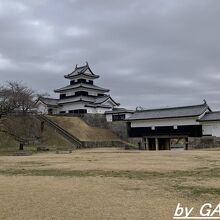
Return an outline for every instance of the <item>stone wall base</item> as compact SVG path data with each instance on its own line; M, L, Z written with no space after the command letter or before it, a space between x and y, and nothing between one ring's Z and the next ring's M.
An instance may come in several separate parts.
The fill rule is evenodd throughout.
M106 116L102 114L94 114L89 113L81 115L81 117L85 122L91 126L95 127L106 128L107 128L107 125Z
M216 148L220 147L220 137L209 136L205 136L203 137L189 137L188 140L188 149L190 150L197 149L212 148Z
M95 127L104 128L109 129L119 136L119 137L124 139L129 137L129 129L128 122L124 121L121 121L107 122L106 117L105 115L99 114L85 114L80 117L89 125Z
M107 128L111 130L121 138L123 139L127 139L129 136L129 127L127 122L125 121L117 121L113 122L106 122L107 124Z
M143 138L125 138L124 140L134 146L135 146L135 150L136 148L137 150L141 148L142 149L144 149L144 145Z
M131 149L137 149L137 147L129 143L119 140L114 140L116 141L83 141L82 144L82 148L107 148L114 147L112 148L118 147L116 148Z

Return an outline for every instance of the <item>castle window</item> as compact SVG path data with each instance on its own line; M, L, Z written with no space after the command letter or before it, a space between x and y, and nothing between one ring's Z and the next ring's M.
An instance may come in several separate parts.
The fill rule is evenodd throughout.
M76 84L75 80L71 80L70 83L70 85L72 85Z
M75 96L88 96L88 92L82 91L77 91L79 92L75 92Z
M77 82L80 83L86 83L86 79L78 79Z
M60 99L62 99L66 98L66 94L60 94Z
M72 111L76 114L83 114L87 113L87 109L79 109Z
M116 115L112 115L112 121L121 121L125 119L125 114L120 114Z

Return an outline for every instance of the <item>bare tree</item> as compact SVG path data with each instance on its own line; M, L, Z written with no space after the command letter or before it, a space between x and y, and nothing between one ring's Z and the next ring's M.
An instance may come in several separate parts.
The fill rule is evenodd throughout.
M27 114L29 115L25 115L21 114L23 115L13 115L7 116L1 119L1 124L2 126L0 130L8 134L14 138L14 139L20 143L19 150L23 150L23 146L26 145L35 143L35 142L40 140L42 132L41 129L41 123L34 116Z
M20 142L20 150L22 150L24 145L39 139L40 135L40 126L38 122L30 115L23 114L18 116L9 115L11 113L17 111L22 113L26 113L33 109L36 105L35 99L36 95L34 91L21 83L9 81L6 85L0 87L0 130L9 134L15 138L16 140ZM8 116L1 119L2 114Z
M6 86L1 86L0 89L0 116L4 114L7 114L12 112L16 110L19 110L23 112L23 113L27 112L34 107L35 107L35 103L34 99L36 95L34 91L26 86L18 82L13 81L9 81Z
M3 85L0 89L0 116L4 114L10 113L11 112L16 108L18 107L12 99L12 93L7 87L3 87Z

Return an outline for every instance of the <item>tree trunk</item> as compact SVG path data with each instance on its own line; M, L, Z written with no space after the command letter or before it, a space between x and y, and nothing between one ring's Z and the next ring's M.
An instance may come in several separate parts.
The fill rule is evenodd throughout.
M41 134L44 130L44 121L42 121L41 124Z

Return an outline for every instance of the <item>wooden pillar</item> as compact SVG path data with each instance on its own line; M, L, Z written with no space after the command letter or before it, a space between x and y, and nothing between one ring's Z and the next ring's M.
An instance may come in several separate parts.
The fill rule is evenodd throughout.
M147 137L145 141L145 145L146 147L145 146L146 150L149 150L149 141Z
M185 150L188 150L188 137L186 137L185 140Z
M19 146L19 150L23 150L24 148L24 143L22 142L20 142Z
M141 147L141 142L138 142L138 149L141 150L142 150Z
M158 138L155 138L156 151L160 150L159 149L159 142Z

